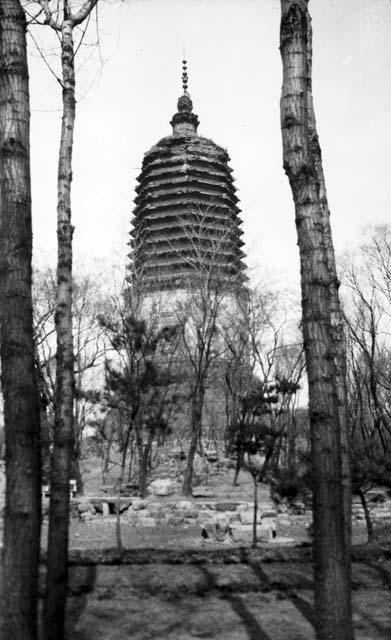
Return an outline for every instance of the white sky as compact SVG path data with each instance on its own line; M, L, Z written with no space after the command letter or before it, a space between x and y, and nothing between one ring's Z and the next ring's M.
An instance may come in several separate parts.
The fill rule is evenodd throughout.
M248 263L253 273L266 270L271 280L295 285L300 277L293 205L287 178L283 175L279 110L281 67L279 48L280 0L126 0L122 2L101 2L99 12L100 49L105 64L100 65L98 51L91 47L81 48L79 64L88 56L78 75L78 97L74 160L73 211L75 260L89 265L96 259L108 264L125 262L135 185L145 151L172 130L169 124L181 91L181 63L183 46L188 60L189 90L200 121L199 132L228 150L240 197ZM391 221L390 155L391 143L391 0L311 0L314 36L314 98L337 252L358 243L363 226ZM61 89L30 43L30 77L32 124L32 169L34 246L36 260L54 263L56 236L56 175L61 116ZM53 41L47 27L39 27L41 45L47 49ZM49 56L50 63L58 66L57 56ZM89 42L95 38L94 17Z

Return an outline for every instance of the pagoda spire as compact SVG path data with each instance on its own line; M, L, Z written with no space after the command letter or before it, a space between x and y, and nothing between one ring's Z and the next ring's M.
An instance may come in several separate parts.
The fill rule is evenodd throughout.
M187 61L184 56L184 58L182 62L182 79L183 93L187 95L188 82L187 65Z
M182 63L182 82L183 94L179 98L177 104L177 112L173 117L170 123L173 128L173 135L197 135L197 128L199 123L198 116L193 113L193 104L188 91L188 84L187 61L184 56Z

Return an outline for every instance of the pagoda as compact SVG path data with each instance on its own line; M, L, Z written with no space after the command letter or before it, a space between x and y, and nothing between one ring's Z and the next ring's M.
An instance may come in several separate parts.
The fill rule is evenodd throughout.
M199 121L193 110L193 104L188 91L187 63L184 59L182 73L183 94L178 98L177 111L171 119L172 134L162 139L145 153L138 181L130 243L131 273L132 279L141 278L144 293L157 291L184 290L195 277L208 271L228 288L233 285L242 287L246 279L240 214L234 181L227 151L209 139L199 136L197 132Z

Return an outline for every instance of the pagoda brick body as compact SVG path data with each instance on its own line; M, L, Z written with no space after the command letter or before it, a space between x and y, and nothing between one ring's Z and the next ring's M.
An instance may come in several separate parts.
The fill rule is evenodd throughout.
M223 286L242 286L246 278L244 274L242 230L237 197L227 152L211 140L197 135L198 118L194 113L191 99L186 91L178 100L178 110L171 120L173 134L162 139L145 154L138 182L131 239L132 277L139 279L145 292L188 289L188 283L196 276L212 270Z

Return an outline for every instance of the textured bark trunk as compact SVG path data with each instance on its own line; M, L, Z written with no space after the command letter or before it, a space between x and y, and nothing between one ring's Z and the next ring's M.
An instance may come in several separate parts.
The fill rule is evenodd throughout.
M252 544L253 548L257 548L257 527L258 505L258 489L257 476L253 474L252 475L254 486L254 493L253 498L254 502L253 507L253 523Z
M370 514L365 494L363 490L359 489L358 494L360 498L364 512L367 530L367 534L368 538L367 540L368 544L373 543L374 539L374 532L373 525Z
M196 389L192 402L191 417L191 437L183 483L182 488L182 494L185 496L192 496L192 488L193 466L197 445L201 430L203 402L204 394L203 389Z
M29 121L29 90L25 32L26 26L24 14L18 0L2 0L0 4L0 316L1 338L1 381L4 400L6 486L1 578L0 636L4 640L35 640L37 636L37 614L41 484L40 479L39 434L39 402L34 357L31 287L31 256L32 250Z
M281 123L283 143L284 167L289 179L295 204L298 241L300 251L304 342L309 384L309 401L314 482L314 530L315 609L317 613L317 636L319 640L350 640L353 636L351 617L350 578L350 474L348 454L345 374L343 337L340 322L338 287L319 143L316 133L311 91L311 25L306 0L281 0L282 13L280 46L283 65L283 82L281 102Z
M72 248L71 201L72 158L75 112L75 81L72 24L65 16L61 29L61 53L63 88L63 111L58 172L57 234L58 238L57 291L57 302L55 319L57 339L56 378L56 398L54 440L51 469L51 490L49 516L47 585L45 607L45 640L62 640L64 636L65 607L68 573L67 565L68 547L69 503L69 485L73 444L74 359L73 350L72 321Z
M41 477L47 482L49 477L50 469L50 433L49 422L47 414L47 409L48 403L44 378L37 349L35 344L34 349L35 368L37 380L37 385L39 397L40 432L40 444L41 466Z
M240 444L237 445L236 457L235 474L234 472L233 485L235 487L239 485L238 480L240 471L243 466L243 461L244 455L243 446Z
M317 132L312 92L312 32L310 16L307 11L307 99L309 147L315 169L318 189L318 194L322 225L323 238L327 267L330 279L329 286L329 302L331 338L333 345L333 356L335 387L337 401L340 439L341 471L344 529L345 537L346 553L350 558L351 552L351 476L350 453L346 372L346 344L343 318L338 293L340 284L337 273L330 221L330 218L320 144ZM350 573L350 562L348 569Z
M141 458L139 461L139 489L140 495L143 499L146 495L148 474L148 466L152 447L152 443L154 438L154 430L151 429L150 433L148 435L148 439L146 443L143 448Z

